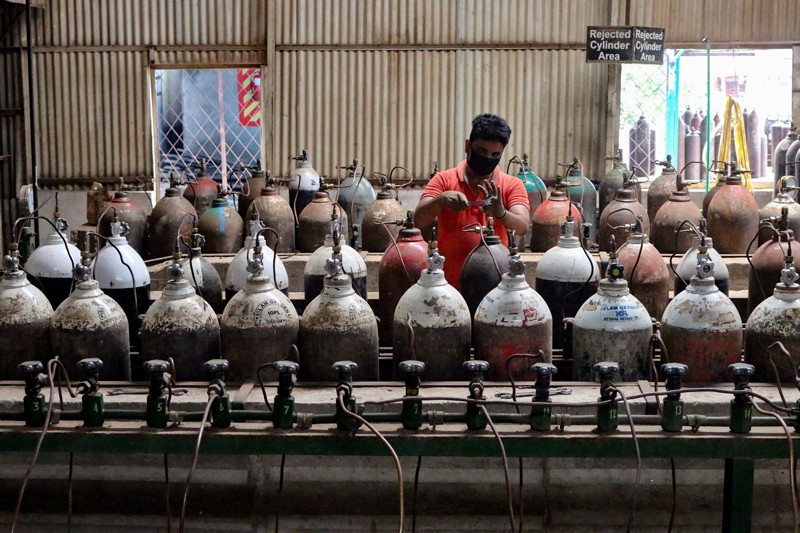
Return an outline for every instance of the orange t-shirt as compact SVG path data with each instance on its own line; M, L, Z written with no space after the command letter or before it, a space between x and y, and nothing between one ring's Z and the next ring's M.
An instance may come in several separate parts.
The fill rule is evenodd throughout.
M463 264L469 253L480 243L480 236L476 233L466 233L461 230L469 224L477 222L484 226L487 224L487 215L480 206L471 206L467 209L460 212L442 208L438 216L438 245L440 253L445 257L444 272L446 280L458 290L460 286L460 276ZM420 197L436 197L446 191L458 191L463 193L470 202L484 197L480 190L473 190L465 177L466 159L456 167L439 172L430 181ZM494 171L491 178L497 185L501 193L503 204L507 209L515 205L523 205L530 211L529 201L523 182L515 177L502 172L497 166ZM494 230L504 244L508 246L507 229L500 219L494 218Z

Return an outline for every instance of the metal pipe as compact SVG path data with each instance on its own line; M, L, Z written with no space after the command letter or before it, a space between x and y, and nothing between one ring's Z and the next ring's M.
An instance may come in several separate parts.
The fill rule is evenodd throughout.
M27 74L30 139L30 152L33 188L33 200L34 208L38 207L38 176L35 111L34 72L32 46L33 48L31 25L31 0L26 0L26 32L27 48L26 52L28 68ZM35 244L37 248L40 243L39 220L34 220Z
M710 112L711 71L710 61L711 53L711 49L710 40L705 37L701 40L706 43L707 69L707 98L706 121L706 173L705 186L706 194L709 190L709 178L710 174L709 170L711 162L710 155L710 146L713 141L711 134L711 124L712 122Z

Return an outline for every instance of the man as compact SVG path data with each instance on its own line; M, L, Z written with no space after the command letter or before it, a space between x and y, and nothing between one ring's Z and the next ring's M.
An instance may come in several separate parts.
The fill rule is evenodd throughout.
M415 226L425 229L438 217L438 234L439 250L445 258L444 273L448 282L456 288L460 287L459 279L464 261L470 252L481 241L477 233L464 233L461 228L476 222L486 227L488 217L493 217L495 232L507 246L507 230L515 230L517 235L525 235L529 225L529 201L522 181L501 171L497 166L511 135L510 127L503 118L490 114L480 114L473 121L470 136L465 142L466 159L454 168L437 173L425 188L415 212ZM497 197L485 206L468 204L479 199Z

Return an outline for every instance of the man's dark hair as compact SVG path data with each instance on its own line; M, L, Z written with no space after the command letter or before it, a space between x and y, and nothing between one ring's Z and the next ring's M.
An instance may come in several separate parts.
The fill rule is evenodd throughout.
M497 141L503 144L504 146L508 144L511 134L511 130L507 122L502 118L496 115L487 113L483 113L475 117L472 122L472 128L469 139L471 143L477 139L482 139L490 141Z

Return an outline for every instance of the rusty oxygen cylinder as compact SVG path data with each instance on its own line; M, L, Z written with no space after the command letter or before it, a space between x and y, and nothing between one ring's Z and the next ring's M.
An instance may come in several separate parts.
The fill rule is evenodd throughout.
M647 193L647 212L649 221L652 226L659 208L666 203L674 192L679 190L677 181L678 177L676 169L672 164L672 156L667 154L666 161L656 161L655 164L661 166L662 170L660 175L650 183Z
M80 263L74 268L75 289L56 309L51 320L50 333L53 353L59 355L69 375L79 375L78 361L90 357L100 358L104 364L103 376L109 380L131 380L131 366L128 322L124 311L113 299L100 290L98 282L90 278L91 273L89 251L83 251Z
M700 223L696 225L690 221L682 221L677 228L686 233L686 229L693 234L691 246L683 256L677 268L673 270L675 275L673 289L675 297L681 293L689 284L696 271L697 255L701 246L705 247L710 258L714 263L715 267L712 274L716 285L723 294L728 295L729 285L729 269L721 256L713 247L713 239L707 236L705 220L701 216ZM673 257L670 258L671 269Z
M334 203L329 196L328 191L321 190L316 193L314 199L305 208L299 217L299 224L297 234L297 247L300 252L312 252L324 244L325 236L329 233L330 221L335 206L338 213L343 241L347 242L349 238L348 216L339 205Z
M262 247L256 244L247 270L250 274L243 289L236 294L226 305L221 318L221 345L222 357L230 362L230 368L226 375L231 381L258 381L257 371L261 364L289 358L292 346L297 343L299 327L299 318L295 309L289 298L278 290L264 270Z
M773 295L762 302L750 313L745 330L745 360L756 367L754 378L760 381L775 382L776 378L769 358L775 342L780 342L789 357L781 357L774 351L772 360L777 368L778 379L784 383L795 383L797 369L800 362L800 309L800 286L797 282L799 277L793 264L793 258L788 255L784 259L784 267L781 272L781 281L775 285Z
M709 169L709 172L717 174L718 178L716 183L704 196L702 207L702 213L704 218L707 219L709 206L714 197L723 187L727 179L727 173L729 172L730 166L728 163L724 163L725 168L721 170L717 170Z
M111 223L114 216L119 221L127 224L128 229L125 238L128 244L139 254L143 254L147 227L147 218L143 209L130 198L130 194L125 191L119 191L114 194L113 199L104 206L103 214L99 220L98 233L105 237L112 237Z
M795 240L793 231L788 228L788 209L784 207L777 225L770 221L764 224L772 228L773 238L760 246L752 256L748 287L748 315L764 300L770 296L767 291L780 281L781 271L784 266L784 257L793 255L789 251Z
M211 207L214 201L218 198L219 189L218 185L207 171L207 166L210 161L202 157L199 161L189 164L190 168L198 169L198 172L194 179L187 180L187 187L184 191L183 195L194 207L198 216L201 217L207 209Z
M148 218L147 257L151 259L170 256L173 252L176 235L188 236L193 226L191 220L187 220L190 216L196 219L197 213L195 209L187 199L181 196L177 181L172 175L171 186L166 190L164 197L157 202Z
M176 251L171 265L166 268L170 278L159 299L152 304L145 315L141 329L141 346L143 360L160 359L167 360L172 357L175 363L177 378L182 381L199 381L204 379L202 366L205 361L220 357L220 325L216 314L207 301L198 295L185 277L185 272L180 263L181 253Z
M270 246L276 252L292 252L295 248L295 224L291 206L278 192L278 181L270 177L266 182L266 186L261 189L260 196L253 199L243 220L250 221L252 211L257 211L258 217L265 226L274 229L280 237L277 243ZM249 234L250 228L248 223L246 236Z
M489 362L489 369L485 378L491 381L507 381L509 372L518 380L528 380L535 379L534 373L530 372L531 361L527 358L521 358L509 363L509 358L515 354L540 354L543 362L551 363L552 359L552 338L553 334L552 315L547 305L540 295L529 286L525 278L525 266L517 252L516 247L512 247L508 262L508 270L496 288L489 292L482 300L474 316L473 334L474 338L475 358Z
M333 235L332 257L328 259L327 268L328 276L324 279L324 289L306 308L300 320L299 342L300 362L299 378L303 381L328 381L331 365L342 358L342 353L358 364L360 378L367 381L376 381L379 376L378 362L379 358L378 328L376 318L367 302L353 290L351 277L343 272L339 233Z
M419 280L423 270L428 268L428 245L424 240L419 229L414 228L413 219L413 211L408 211L404 220L396 223L401 223L402 227L395 244L391 245L383 254L379 268L379 297L377 305L377 313L380 320L379 325L380 341L382 346L389 346L392 342L393 319L398 302L405 292Z
M320 177L317 172L313 169L307 153L304 148L299 155L290 159L297 161L297 166L291 178L289 185L289 202L293 211L296 223L299 224L299 216L304 210L315 198L315 194L321 190L322 183Z
M213 254L232 254L237 252L241 249L244 235L244 223L237 210L230 206L224 194L220 194L204 212L199 216L198 225L200 232L204 235L206 240L204 248L206 253Z
M752 193L742 183L741 171L733 170L726 180L725 184L710 202L708 210L708 223L709 235L713 238L715 246L721 254L743 254L747 252L747 240L745 236L755 235L759 230L758 206Z
M401 379L399 365L403 360L412 359L423 361L426 365L425 376L430 381L449 381L463 378L462 363L469 359L470 354L472 319L466 302L461 294L445 280L443 269L445 258L438 254L437 241L430 241L429 246L428 268L422 271L419 280L405 292L397 304L393 319L393 379Z
M707 248L701 244L697 255L696 273L691 279L689 286L672 300L665 310L661 319L662 337L667 350L669 362L685 363L689 368L684 378L687 382L712 383L724 382L728 365L741 361L742 321L734 303L716 287L713 276L714 263L709 257Z
M781 178L787 175L786 168L786 156L788 149L797 138L796 130L793 124L784 138L778 142L774 135L773 138L773 143L775 146L772 159L773 167L774 188L776 195L779 191Z
M638 299L645 307L652 317L656 319L662 315L669 299L669 292L671 277L668 269L659 251L649 242L648 235L641 230L641 225L636 223L633 227L626 243L617 250L618 263L625 268L625 276L628 282L630 293Z
M599 211L602 214L605 210L606 206L614 200L617 192L625 186L626 176L628 172L627 166L623 162L621 148L614 157L607 157L604 159L612 161L612 169L606 173L598 187ZM634 187L638 188L636 198L641 202L641 187L638 182L634 182Z
M683 253L692 246L692 233L684 231L677 231L678 226L684 221L689 221L695 226L699 225L702 215L700 210L691 199L689 192L685 190L681 175L676 176L676 190L671 193L668 200L661 205L652 222L650 234L653 245L663 254Z
M216 269L202 256L202 249L206 243L204 235L199 232L199 228L194 227L188 245L188 256L180 261L184 277L202 298L208 302L217 314L221 313L224 309L222 280Z
M653 333L652 321L645 307L628 291L628 284L624 277L624 267L616 262L616 252L609 253L610 261L606 273L607 277L600 281L597 293L589 298L581 307L572 321L573 339L573 379L583 381L593 381L592 370L594 363L605 361L614 361L620 365L620 376L622 381L635 381L646 378L649 374L648 359L650 340Z
M481 239L477 246L471 251L465 260L460 275L460 291L467 303L471 316L473 316L483 298L500 283L503 274L507 272L509 252L507 248L503 245L499 236L495 235L493 217L487 217L487 224L485 228L476 223L461 231L480 233Z
M596 292L599 281L599 267L581 244L581 240L574 235L575 222L570 215L564 224L558 244L543 255L535 270L535 289L545 301L552 314L553 344L554 349L571 349L571 337L565 337L564 318L574 316L584 302Z
M47 236L43 243L32 252L25 263L25 270L33 279L34 284L45 294L54 309L58 307L69 295L73 284L73 274L74 266L80 263L81 251L74 245L70 243L66 231L69 226L68 222L60 217L57 203L53 216L52 223L54 231Z
M247 213L253 202L259 198L263 193L263 189L268 187L268 181L272 181L270 170L265 171L261 169L260 159L253 165L248 165L238 170L243 171L247 170L251 173L249 179L245 180L246 188L246 192L243 192L238 195L238 213L244 221L248 219ZM292 228L294 225L294 220L292 216Z
M551 193L549 198L538 207L532 216L530 248L531 252L545 252L557 245L562 234L562 227L570 214L575 221L580 221L582 217L577 207L569 201L563 189L564 185L560 181L556 183L556 190Z
M615 242L623 242L627 236L626 228L638 224L642 225L644 233L649 233L650 225L646 209L635 197L635 191L630 188L623 188L618 190L615 199L606 208L601 215L597 235L598 246L601 251L610 251L612 246L612 235Z
M413 182L413 177L405 167L394 166L387 177L382 178L382 187L375 200L367 210L363 217L361 230L362 248L367 251L381 253L385 252L398 237L405 214L400 202L397 190ZM397 186L393 182L393 173L398 169L403 169L409 174L410 178L408 182Z
M2 280L0 284L0 379L9 380L17 378L15 370L18 363L32 358L47 360L52 356L50 341L50 322L54 312L52 306L43 293L28 281L26 273L19 268L19 260L18 243L12 242L9 246L9 254L4 257Z
M787 207L788 223L788 228L792 230L796 236L800 231L800 205L787 193L791 190L798 190L797 186L788 186L789 177L783 176L780 182L781 186L780 191L773 200L759 210L759 218L761 222L771 219L775 219L776 223L781 216L782 209ZM761 245L770 240L774 234L762 226L759 231L758 244Z

